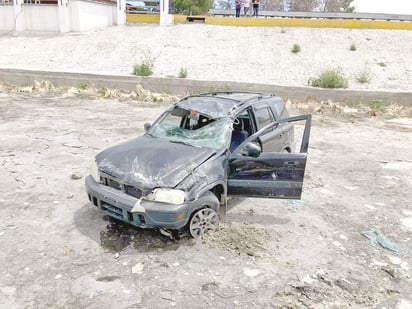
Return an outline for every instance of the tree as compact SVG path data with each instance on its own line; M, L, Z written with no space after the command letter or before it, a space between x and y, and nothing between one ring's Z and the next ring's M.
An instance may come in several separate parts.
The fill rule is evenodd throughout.
M355 8L351 5L353 1L354 0L323 0L322 2L321 11L326 12L354 12Z
M216 8L221 9L233 9L234 7L234 2L236 1L230 0L217 0L216 2L215 0L216 6Z
M174 6L176 10L178 13L187 14L191 14L195 15L200 14L207 13L210 8L212 7L213 1L214 0L174 0Z
M292 11L309 12L316 11L316 10L320 5L320 0L290 0L290 10Z
M321 0L290 0L290 10L293 11L299 11L308 12L317 10L317 8L319 8L321 4Z
M282 0L261 0L260 2L260 6L262 10L275 11L284 11L284 1Z

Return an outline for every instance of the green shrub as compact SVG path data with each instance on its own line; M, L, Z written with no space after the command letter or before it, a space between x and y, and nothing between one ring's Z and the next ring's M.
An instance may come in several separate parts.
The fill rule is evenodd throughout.
M386 67L386 64L384 62L381 62L377 63L377 64L382 67Z
M179 72L178 77L181 78L187 78L188 76L188 74L187 69L182 67Z
M363 71L358 72L355 77L356 77L357 82L361 83L362 84L369 83L371 81L372 77L370 70L366 67L362 70Z
M300 45L295 43L292 48L291 51L291 52L296 53L300 52L301 50L301 49Z
M383 106L382 100L373 100L370 104L369 102L370 111L370 115L372 116L376 116L381 113L385 112L385 108Z
M313 87L326 88L347 88L348 86L348 82L346 78L344 76L340 69L327 69L329 70L325 70L316 78L311 78L308 80L308 84Z
M383 111L383 105L382 100L373 100L369 105L371 109L379 111Z
M144 61L140 64L135 64L133 70L133 74L139 76L151 76L153 73L153 64L149 62L145 61Z
M89 88L89 86L88 82L82 82L84 83L80 83L78 86L78 89L81 90L87 90L85 89Z
M350 51L356 51L357 49L356 45L355 44L351 44L350 47Z
M139 64L135 64L133 70L133 74L139 76L149 76L153 75L154 63L155 59L152 55L152 54L150 50L144 50L143 53L144 58L142 62Z

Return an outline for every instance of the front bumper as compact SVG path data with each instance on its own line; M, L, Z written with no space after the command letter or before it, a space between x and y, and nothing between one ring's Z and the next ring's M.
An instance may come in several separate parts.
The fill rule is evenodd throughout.
M165 228L178 229L184 227L187 223L192 212L196 207L196 201L186 203L179 205L143 200L128 195L121 191L99 184L91 176L87 176L85 181L86 189L89 200L97 207L108 215L117 219L139 227L146 228L161 227ZM138 206L132 211L137 202Z

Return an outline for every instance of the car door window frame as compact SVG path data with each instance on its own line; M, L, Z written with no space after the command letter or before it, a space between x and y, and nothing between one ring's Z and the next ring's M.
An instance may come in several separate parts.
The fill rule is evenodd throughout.
M270 129L276 128L279 124L304 120L306 121L305 127L302 138L301 145L299 153L307 153L308 150L310 133L312 114L306 114L304 115L295 116L282 119L278 120L271 123L262 128L250 136L241 144L237 148L232 154L238 154L244 147L248 143L253 141L259 137L264 132Z
M299 199L301 198L304 176L305 173L311 126L311 114L297 116L291 117L268 124L252 135L236 148L236 150L229 156L228 169L228 194L249 197L286 198ZM305 121L305 127L301 139L301 144L299 153L295 153L257 152L256 155L244 150L251 147L250 143L252 143L268 130L275 128L284 123L297 121Z

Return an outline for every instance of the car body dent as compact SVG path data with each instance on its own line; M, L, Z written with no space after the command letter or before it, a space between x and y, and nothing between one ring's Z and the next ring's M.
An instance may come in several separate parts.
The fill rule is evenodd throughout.
M187 192L187 198L191 200L199 198L203 193L209 190L218 185L222 186L224 193L226 192L226 170L227 155L228 157L227 151L221 151L221 152L212 157L199 166L191 173L180 183L176 187L177 189L181 189Z
M126 183L151 189L157 187L168 187L173 188L189 175L197 167L215 153L214 150L207 148L194 147L177 143L173 143L160 139L156 139L146 136L142 136L121 144L110 148L102 152L96 157L99 168L102 172L121 180Z
M230 111L236 106L238 102L232 99L227 99L222 102L221 98L211 97L200 98L196 96L192 96L185 99L177 103L177 106L183 109L189 110L193 109L200 113L215 119L229 117L230 115ZM193 102L195 97L196 98L195 105Z

